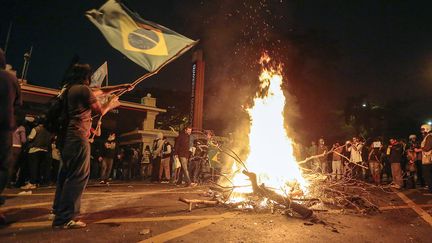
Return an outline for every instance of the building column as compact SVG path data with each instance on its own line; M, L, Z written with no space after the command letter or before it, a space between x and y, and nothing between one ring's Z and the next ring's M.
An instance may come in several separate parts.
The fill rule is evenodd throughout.
M191 113L192 125L194 129L202 130L203 126L203 107L204 85L204 79L205 63L203 58L203 54L202 50L198 50L193 53L193 57L192 62L193 62L192 71L192 86L191 109Z
M160 112L154 111L147 111L146 116L142 124L142 130L154 130L155 128L155 122L156 118L159 113ZM147 96L146 96L141 99L141 103L144 105L152 107L156 107L156 98L151 97L151 94L147 94Z

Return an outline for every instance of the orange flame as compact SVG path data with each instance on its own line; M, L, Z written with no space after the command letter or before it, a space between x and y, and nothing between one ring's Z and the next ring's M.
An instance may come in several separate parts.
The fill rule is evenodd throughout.
M284 126L284 119L283 112L285 104L285 98L281 86L283 82L282 71L282 65L280 64L275 68L270 65L271 58L265 53L260 60L262 67L262 71L259 78L260 82L260 89L254 99L254 107L246 109L250 116L250 126L249 140L250 152L245 163L248 170L257 174L258 183L274 189L277 193L285 195L290 195L296 190L306 193L308 184L303 177L293 153L293 145L292 141L287 135ZM242 194L252 192L252 187L243 187L251 184L246 176L241 173L237 173L232 180L235 186L242 186L236 188L229 201L235 202L242 201Z

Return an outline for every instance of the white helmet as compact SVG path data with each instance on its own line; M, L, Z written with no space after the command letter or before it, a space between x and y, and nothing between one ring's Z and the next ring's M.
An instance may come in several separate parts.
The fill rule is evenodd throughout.
M409 136L410 141L411 139L415 139L418 137L414 134L412 134L410 135Z
M429 133L431 130L431 125L427 124L423 124L421 127L422 132L425 131L423 132Z

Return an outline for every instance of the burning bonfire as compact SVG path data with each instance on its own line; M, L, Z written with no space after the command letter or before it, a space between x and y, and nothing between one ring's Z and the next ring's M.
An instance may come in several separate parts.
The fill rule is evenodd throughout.
M235 172L231 181L234 186L227 202L247 207L253 205L268 206L272 207L276 204L288 206L292 207L305 217L309 217L313 212L292 201L290 198L294 196L301 197L307 193L308 189L308 183L303 177L293 153L293 146L292 141L287 135L284 124L284 117L283 113L285 105L285 97L281 86L283 81L282 74L282 65L278 65L274 67L270 65L271 58L264 53L260 60L262 71L259 78L260 82L259 90L256 94L253 107L246 109L250 117L249 150L250 152L245 163L240 163L242 166L237 163L232 166ZM255 200L250 201L253 194Z
M284 119L283 112L285 105L285 97L281 87L283 79L282 76L282 66L273 67L270 65L270 57L264 53L260 60L263 69L259 78L260 82L260 88L254 100L254 106L247 109L250 119L251 126L249 135L250 147L250 153L245 163L245 170L256 173L258 184L263 184L268 188L270 188L280 195L289 196L301 196L307 193L308 183L303 177L293 153L293 146L292 141L287 135L284 125ZM230 200L234 202L242 201L244 193L250 193L254 191L250 183L250 178L244 173L237 172L232 180L233 184L237 186L234 190ZM234 171L238 171L238 164L234 164Z

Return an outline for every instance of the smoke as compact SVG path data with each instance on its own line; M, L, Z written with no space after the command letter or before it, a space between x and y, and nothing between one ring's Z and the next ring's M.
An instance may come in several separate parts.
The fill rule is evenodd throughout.
M261 68L258 61L263 51L267 51L274 62L283 64L284 82L283 87L287 104L284 112L289 136L295 139L309 140L312 134L321 134L325 118L331 102L338 97L332 93L335 78L331 77L336 66L332 57L338 54L333 47L334 41L327 39L326 33L301 31L296 27L292 13L295 9L292 4L285 1L269 1L265 0L240 2L236 1L222 0L224 1L201 1L199 7L190 12L185 9L178 9L179 13L183 13L189 28L195 33L200 40L200 46L204 51L206 66L205 79L204 124L207 129L215 130L219 134L246 133L243 126L248 126L249 118L243 108L251 105L259 84L258 78ZM238 141L245 141L244 136L240 136Z
M204 50L206 65L206 87L205 112L206 124L212 127L216 126L216 130L225 129L226 133L237 130L236 124L243 124L243 119L247 118L244 114L243 106L250 105L258 87L258 76L260 72L259 59L264 50L271 51L280 45L280 41L274 33L276 27L270 23L277 21L283 21L285 17L275 12L285 3L271 4L266 0L256 1L248 1L242 2L225 0L216 2L210 1L202 1L201 6L192 16L188 13L192 28L196 27L201 39L201 46Z

